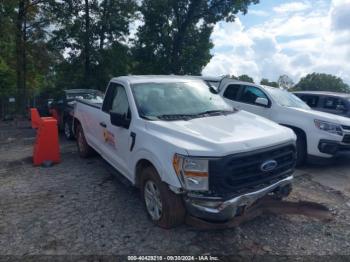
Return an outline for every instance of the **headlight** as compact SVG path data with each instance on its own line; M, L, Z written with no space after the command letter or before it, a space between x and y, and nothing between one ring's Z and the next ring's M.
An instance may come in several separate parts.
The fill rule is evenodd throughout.
M335 134L342 136L343 135L343 131L342 130L341 125L336 124L319 120L314 120L316 127L324 131Z
M208 159L196 158L186 157L181 155L175 154L173 158L173 165L176 173L179 177L182 184L186 190L197 191L208 191L208 181L209 177L208 172Z

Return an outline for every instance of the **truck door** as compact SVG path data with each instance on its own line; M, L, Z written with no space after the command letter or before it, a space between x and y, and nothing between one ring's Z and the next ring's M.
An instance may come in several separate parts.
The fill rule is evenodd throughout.
M120 84L111 82L106 95L102 110L102 115L100 125L100 129L102 141L101 142L103 154L102 155L108 162L125 175L130 176L128 165L128 162L130 153L131 137L130 127L128 128L116 126L112 125L110 118L110 112L129 115L131 117L127 94L124 86Z
M269 108L271 103L267 95L260 89L254 86L243 85L239 84L229 84L224 91L223 96L225 100L233 106L238 109L244 110L249 112L255 114L268 118L270 118L270 112ZM265 99L268 103L267 105L263 105L256 102L259 97Z

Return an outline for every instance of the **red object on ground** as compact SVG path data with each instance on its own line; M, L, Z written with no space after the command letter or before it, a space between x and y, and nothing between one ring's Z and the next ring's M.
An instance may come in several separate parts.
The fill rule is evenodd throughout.
M37 129L36 139L33 152L33 161L34 165L41 165L46 161L54 163L60 163L60 155L59 146L58 133L57 120L52 117L43 117L41 118L36 108L31 108L32 122L32 127Z
M50 109L49 111L53 118L55 118L58 122L59 125L59 117L58 113L56 109Z
M30 109L31 117L31 124L33 129L37 129L39 127L41 119L40 120L40 116L36 108L32 108Z

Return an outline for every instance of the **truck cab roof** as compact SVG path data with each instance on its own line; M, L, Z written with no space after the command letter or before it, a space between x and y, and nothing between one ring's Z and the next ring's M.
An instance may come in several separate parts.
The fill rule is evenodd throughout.
M292 92L296 94L315 95L332 96L347 98L349 98L350 96L350 94L337 92L323 91L295 91L297 92Z
M189 76L169 75L128 75L130 76L126 76L116 77L111 79L111 82L119 82L117 81L125 82L130 84L134 84L152 82L160 83L163 82L182 82L188 80L197 80L199 79L193 76Z

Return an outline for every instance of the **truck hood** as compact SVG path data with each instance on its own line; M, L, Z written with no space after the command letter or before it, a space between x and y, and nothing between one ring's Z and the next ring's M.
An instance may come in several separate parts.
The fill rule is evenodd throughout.
M157 121L147 122L146 127L149 131L159 138L167 141L177 147L187 151L189 155L198 156L223 156L229 154L244 152L272 146L292 141L295 141L295 135L290 129L283 127L271 121L253 114L244 111L240 111L233 114L199 118L186 121Z
M305 109L295 108L290 107L286 109L290 111L294 111L294 112L304 116L305 117L309 117L312 121L315 120L315 119L333 123L343 125L350 126L350 119L345 117L339 116L337 115L324 112L318 111L311 109Z

